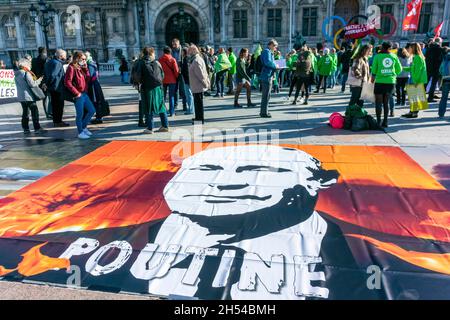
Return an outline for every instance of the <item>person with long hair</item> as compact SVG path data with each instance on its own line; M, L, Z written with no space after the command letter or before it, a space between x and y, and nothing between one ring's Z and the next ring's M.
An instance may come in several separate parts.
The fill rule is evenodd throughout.
M73 54L72 62L69 65L65 75L64 84L74 97L74 101L76 112L76 124L78 132L78 139L89 139L92 134L87 128L87 126L95 112L95 108L87 93L88 89L88 84L91 80L91 76L88 69L86 56L83 52L79 51Z
M372 67L373 80L375 84L374 89L377 123L384 128L388 127L389 104L389 100L394 90L397 76L403 70L397 55L390 52L392 45L390 42L384 42L379 53L374 57ZM383 111L383 120L381 123L381 115Z
M47 132L40 126L38 108L35 102L40 99L33 92L33 90L40 90L39 86L43 78L37 78L35 74L31 70L31 62L27 59L23 58L18 61L18 68L20 69L15 72L15 80L17 88L17 97L22 107L22 119L21 123L25 135L29 135L31 133L29 127L29 114L31 111L31 114L34 130L36 134L41 134Z
M425 86L428 81L427 73L427 69L424 55L423 55L421 47L419 43L412 43L408 48L408 52L413 58L411 66L403 68L406 71L410 71L411 75L412 84L419 86ZM407 118L417 118L419 111L411 111L401 116Z
M204 122L204 116L203 95L205 91L207 91L210 86L210 82L208 74L206 69L206 65L203 58L201 57L200 52L197 46L191 45L188 49L188 55L190 60L189 67L189 77L190 85L194 98L195 117L192 122L199 121Z
M409 54L407 50L404 48L397 51L397 55L402 66L403 70L397 77L396 86L396 94L397 100L396 104L399 106L404 106L406 102L406 90L405 88L410 76L408 71L404 70L411 65L412 59ZM393 116L393 110L391 110L391 116Z
M299 53L297 62L296 63L295 77L296 79L296 89L295 96L294 100L292 104L296 105L300 90L302 90L302 97L305 96L303 104L306 105L308 104L309 92L309 82L311 78L311 73L313 72L312 63L312 59L309 50L305 46L302 51Z
M356 54L353 60L353 64L349 70L349 74L346 82L350 85L351 96L349 105L359 104L357 105L363 106L364 102L361 98L362 87L364 83L370 82L370 69L368 59L371 53L371 47L368 45L364 45Z
M234 103L234 108L241 108L242 106L238 104L239 96L244 86L246 90L247 100L247 107L253 107L256 105L251 102L251 78L247 72L248 64L248 60L249 50L246 48L242 48L239 53L239 57L236 63L236 74L237 86L235 94Z

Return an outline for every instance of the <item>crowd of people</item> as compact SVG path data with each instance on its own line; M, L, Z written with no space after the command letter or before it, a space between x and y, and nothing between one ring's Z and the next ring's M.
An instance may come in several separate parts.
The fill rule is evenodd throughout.
M372 83L377 124L385 129L388 125L388 117L393 117L395 106L404 106L406 102L406 84L422 85L428 90L428 103L437 102L436 89L440 87L439 117L443 117L446 111L450 82L450 53L448 48L442 46L442 39L436 38L427 43L408 43L404 49L396 43L385 42L375 47L369 44L355 46L350 42L343 44L340 50L321 46L309 47L305 44L298 45L284 56L278 49L278 42L272 38L264 49L260 45L252 54L248 48L243 48L235 55L233 48L218 48L217 52L210 46L199 47L193 44L181 45L179 39L173 39L171 46L166 46L158 59L154 48L145 46L139 57L134 57L130 63L123 57L120 62L121 83L131 83L139 93L139 111L138 126L145 128L142 133L169 132L169 118L174 117L180 100L184 114L193 115L192 122L205 122L204 109L204 95L222 99L225 94L234 96L233 107L238 108L244 107L239 102L241 92L245 88L248 108L257 107L252 101L252 91L259 91L261 95L259 116L270 119L269 102L272 94L278 94L283 87L288 88L287 99L291 99L294 106L300 101L306 106L312 93L325 93L339 84L343 94L349 85L351 94L349 104L363 106L365 102L361 97L365 84ZM26 56L17 62L16 79L20 101L23 109L22 126L25 134L30 134L29 121L30 112L35 133L40 134L45 133L39 122L39 114L36 101L42 100L47 117L52 118L55 127L65 127L71 125L63 120L64 102L69 101L75 105L78 139L89 139L92 134L87 126L103 123L107 105L98 77L98 67L89 52L77 51L69 58L64 50L58 49L52 58L48 58L45 48L39 48L39 55L34 58ZM154 131L154 115L160 116L161 127ZM418 118L418 111L412 111L402 116L406 118Z

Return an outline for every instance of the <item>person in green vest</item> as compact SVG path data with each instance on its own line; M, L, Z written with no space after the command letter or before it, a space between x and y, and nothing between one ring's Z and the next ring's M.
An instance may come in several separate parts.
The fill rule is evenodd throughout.
M404 71L410 71L412 84L417 85L425 86L428 82L426 62L419 43L412 43L408 48L408 53L413 57L412 64L404 68ZM407 118L417 118L419 111L411 111L401 116Z
M323 82L323 93L326 93L327 83L327 78L331 75L335 61L330 55L330 51L327 47L323 50L323 54L320 58L317 65L318 66L319 80L317 87L315 92L318 93Z
M333 89L335 88L336 82L337 70L338 58L335 47L330 50L330 57L332 58L333 62L331 71L331 75L328 78L328 88Z
M228 84L228 90L227 94L233 94L235 79L234 79L236 72L236 64L237 58L233 51L233 48L229 47L227 51L228 58L231 64L231 68L228 72L228 76L227 80Z
M219 48L218 52L218 56L214 66L214 70L216 74L216 82L217 92L215 96L213 97L223 97L224 95L224 82L226 73L232 68L232 66L224 49L225 48Z
M288 67L290 72L290 86L288 94L288 100L289 100L291 96L296 83L295 73L296 67L296 63L298 59L298 53L296 49L294 49L291 53L288 61L287 64Z
M384 42L379 53L374 57L371 69L373 77L373 81L375 84L374 89L377 123L386 129L388 126L389 102L390 98L394 91L397 77L402 71L402 67L397 55L390 52L392 45L390 42ZM383 109L383 121L381 124L381 115Z

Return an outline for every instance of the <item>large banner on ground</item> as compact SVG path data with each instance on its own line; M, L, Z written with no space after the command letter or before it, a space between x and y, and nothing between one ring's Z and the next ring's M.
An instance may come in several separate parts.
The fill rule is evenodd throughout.
M450 197L448 191L400 149L395 147L208 144L168 142L133 142L117 141L108 144L28 186L0 200L0 274L4 279L25 280L112 291L132 292L166 296L173 295L208 299L450 299Z

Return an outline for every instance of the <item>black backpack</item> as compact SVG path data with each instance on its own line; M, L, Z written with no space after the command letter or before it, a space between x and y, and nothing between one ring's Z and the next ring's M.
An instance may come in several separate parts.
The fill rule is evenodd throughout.
M163 83L163 73L162 68L156 60L151 61L149 60L141 60L141 73L142 71L141 78L142 82L141 82L146 89L152 89L162 85Z

